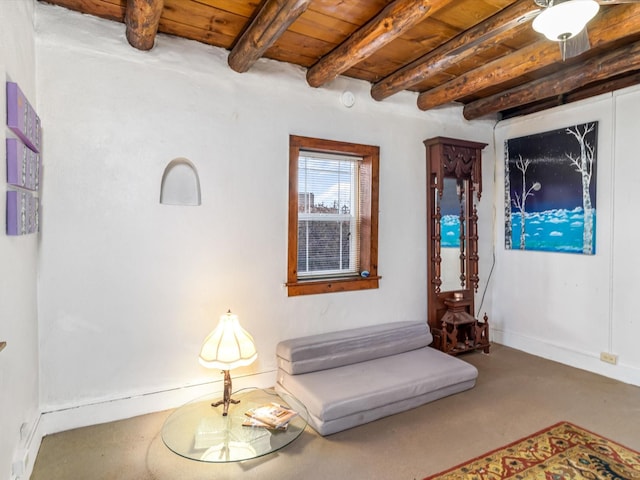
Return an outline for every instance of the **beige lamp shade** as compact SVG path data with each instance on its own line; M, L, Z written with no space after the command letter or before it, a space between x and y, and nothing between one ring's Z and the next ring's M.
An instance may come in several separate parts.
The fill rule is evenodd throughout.
M230 370L239 367L248 365L257 359L257 354L254 342L252 336L241 327L237 316L229 311L220 317L219 325L207 336L203 343L199 358L200 363L204 366L210 368L218 368L222 370Z

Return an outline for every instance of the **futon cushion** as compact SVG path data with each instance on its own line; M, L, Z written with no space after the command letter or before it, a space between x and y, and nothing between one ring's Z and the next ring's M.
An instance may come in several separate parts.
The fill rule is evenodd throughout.
M339 331L286 340L279 343L276 350L279 369L291 375L313 372L352 364L409 351L424 347L430 344L433 339L425 321L402 321Z
M478 372L474 366L452 356L431 348L422 348L411 351L336 368L318 371L300 375L290 375L283 371L279 371L277 381L280 387L300 400L307 408L310 414L323 421L329 421L428 394L434 399L470 388L475 384ZM451 389L457 385L461 387Z

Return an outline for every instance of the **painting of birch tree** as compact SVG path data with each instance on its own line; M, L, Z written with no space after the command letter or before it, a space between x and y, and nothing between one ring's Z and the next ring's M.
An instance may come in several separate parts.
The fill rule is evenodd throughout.
M505 148L505 248L512 249L576 253L595 255L596 211L596 167L598 122L590 122L547 132L506 140Z

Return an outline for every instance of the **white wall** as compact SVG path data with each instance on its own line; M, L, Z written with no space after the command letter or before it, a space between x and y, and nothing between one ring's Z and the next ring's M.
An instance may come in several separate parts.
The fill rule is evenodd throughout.
M123 26L39 3L36 7L37 85L34 85L32 2L0 2L2 72L20 82L30 98L36 98L44 129L43 230L40 241L38 315L35 297L37 238L0 238L0 261L9 268L0 294L1 338L10 342L0 356L1 390L17 393L2 399L0 467L5 471L24 443L17 430L25 422L31 432L38 408L36 314L40 331L40 409L45 416L36 435L168 407L214 387L209 382L218 375L201 368L195 359L201 342L223 312L231 308L258 342L259 361L234 373L235 385L270 384L274 378L276 342L284 338L374 323L426 318L425 168L423 139L441 135L490 143L483 155L484 192L480 208L480 285L477 302L479 313L488 312L494 341L639 385L640 351L633 345L639 329L631 293L639 282L636 272L634 206L638 204L640 171L634 153L634 115L640 107L640 88L631 89L527 117L499 123L492 138L493 122L464 122L457 107L421 113L415 106L415 95L404 93L380 103L370 100L367 83L342 78L321 89L307 88L303 69L265 60L241 76L227 68L225 51L160 35L152 52L138 52L126 43ZM383 277L379 290L289 298L282 286L286 272L288 134L381 145L381 172L379 270ZM503 140L598 119L597 255L591 256L503 250ZM162 206L158 203L160 179L167 162L185 156L199 168L203 205L199 207ZM349 110L338 102L342 90L354 91L357 104ZM599 361L602 350L620 355L616 367ZM484 303L480 305L495 252L495 266Z
M496 158L503 159L503 146L506 139L552 130L586 122L598 121L596 254L592 256L512 250L504 249L504 216L503 212L504 172L503 160L497 162L495 198L497 212L496 229L496 266L493 287L493 338L500 343L640 386L640 352L636 340L640 335L640 324L637 319L637 308L634 299L640 285L637 273L638 258L637 237L640 230L637 220L637 207L640 203L640 170L637 151L637 113L640 109L640 88L634 87L542 113L499 123L495 135ZM601 351L618 355L618 365L610 365L599 360Z
M457 107L428 113L418 111L413 94L404 93L379 104L369 97L369 84L340 78L324 89L306 87L303 69L262 59L248 74L236 74L226 66L226 51L160 35L152 52L139 52L126 44L123 25L80 15L61 8L37 4L38 85L40 113L46 127L42 251L39 289L42 410L67 416L51 430L96 420L96 416L78 421L78 410L90 411L93 404L109 406L140 395L206 383L219 376L196 363L200 343L229 307L258 342L259 361L232 374L271 383L275 377L275 344L283 338L377 323L426 318L426 277L425 158L424 139L441 135L491 143L493 122L464 122ZM289 298L285 289L287 247L288 151L289 133L381 146L379 256L380 288L376 290ZM186 156L199 170L202 192L201 207L162 206L158 202L161 175L168 161ZM493 145L485 158L484 233L491 239ZM356 93L356 105L349 110L338 101L345 88ZM485 242L481 257L490 258L491 242ZM133 413L115 408L111 417ZM165 406L144 404L146 409Z
M634 383L640 384L640 350L636 340L640 333L640 324L637 306L635 302L635 293L640 287L640 279L638 275L638 264L640 256L638 252L638 214L637 209L640 204L640 155L638 151L638 114L640 110L640 87L634 87L620 92L615 96L613 106L615 113L615 180L614 189L615 221L613 234L612 320L610 328L609 349L620 355L620 364L634 368Z
M0 341L7 341L7 347L0 354L0 478L10 478L13 461L24 457L24 450L35 427L38 416L38 384L37 301L36 297L37 273L38 235L12 237L5 235L6 185L5 138L15 136L4 125L0 130L0 212L1 217L0 250ZM33 0L0 2L0 94L0 111L6 112L5 81L17 82L32 104L36 104L34 29L33 25L34 7ZM3 112L3 124L7 118Z
M202 340L229 307L258 342L259 361L234 373L235 385L270 384L274 377L276 343L283 338L388 321L426 318L425 165L423 139L441 135L490 143L483 155L484 192L480 208L480 285L477 301L479 313L489 313L493 341L639 385L640 352L633 345L640 328L634 317L633 287L637 285L634 216L640 171L634 156L634 114L640 107L640 88L630 89L543 113L499 123L493 133L493 122L463 122L458 107L420 113L413 94L404 93L380 103L370 100L367 83L342 78L321 89L307 88L303 69L261 59L249 73L236 74L226 66L226 51L160 35L152 52L138 52L126 43L123 26L43 4L37 4L38 107L45 129L45 168L39 290L41 409L45 414L44 433L167 407L210 389L219 376L200 367L195 358ZM383 277L379 290L289 298L282 286L286 272L288 134L294 134L381 145L379 270ZM596 256L505 251L503 228L503 144L506 139L598 119L597 250ZM158 203L160 179L168 161L185 156L199 169L202 191L201 207L162 206ZM349 110L338 102L342 90L355 92L356 105ZM598 359L601 351L619 354L619 365L607 365ZM484 303L480 304L495 253L495 266Z

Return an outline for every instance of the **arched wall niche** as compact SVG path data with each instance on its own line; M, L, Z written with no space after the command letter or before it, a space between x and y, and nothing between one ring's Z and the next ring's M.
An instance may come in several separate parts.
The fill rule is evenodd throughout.
M160 203L167 205L197 206L201 205L201 193L199 177L196 167L192 162L185 158L177 158L170 161L165 168L162 178L160 192Z

